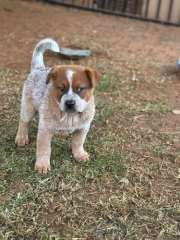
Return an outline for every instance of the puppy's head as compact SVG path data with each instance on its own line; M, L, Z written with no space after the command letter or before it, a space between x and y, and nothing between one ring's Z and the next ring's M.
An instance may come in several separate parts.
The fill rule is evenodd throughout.
M94 70L92 68L75 65L59 65L61 66L57 66L53 67L48 75L47 82L52 81L53 87L53 94L57 101L58 101L60 108L61 111L66 112L83 112L87 106L89 101L91 98L93 94L93 92L96 86L100 79L100 77L98 73Z

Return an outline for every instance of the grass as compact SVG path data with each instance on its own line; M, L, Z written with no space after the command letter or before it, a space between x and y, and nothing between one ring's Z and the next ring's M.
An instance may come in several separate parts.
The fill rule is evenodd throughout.
M162 102L158 101L159 102L155 101L153 102L148 102L145 106L142 111L144 112L151 113L166 113L172 111L172 109L166 104Z
M131 87L127 76L120 76L115 72L111 74L104 73L101 83L96 90L97 108L97 113L85 145L86 149L90 152L91 158L89 162L80 164L75 162L69 149L71 138L65 139L54 137L52 145L53 149L51 158L52 170L47 176L41 176L33 171L33 167L35 159L35 146L37 127L37 122L33 121L30 135L31 139L31 144L24 148L17 148L14 143L18 120L19 98L19 93L21 86L20 80L24 79L25 73L8 70L1 70L1 101L2 105L0 125L0 159L1 163L0 168L0 239L84 239L88 240L105 239L120 239L135 240L146 239L173 240L178 239L180 233L178 224L180 211L178 197L178 190L177 167L179 155L177 150L174 146L174 136L169 135L153 129L136 127L133 119L138 115L147 116L158 124L159 119L163 119L170 111L170 107L162 100L150 101L132 98L136 94ZM106 67L100 66L103 72Z

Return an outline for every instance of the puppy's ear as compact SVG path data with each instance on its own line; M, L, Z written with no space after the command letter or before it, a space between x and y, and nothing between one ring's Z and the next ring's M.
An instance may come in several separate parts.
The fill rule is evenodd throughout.
M46 83L47 84L51 81L49 80L54 80L56 77L56 68L55 67L51 69L47 76Z
M92 87L93 87L94 89L99 82L101 77L99 73L95 70L89 67L86 67L85 70L85 72L87 76L90 81Z

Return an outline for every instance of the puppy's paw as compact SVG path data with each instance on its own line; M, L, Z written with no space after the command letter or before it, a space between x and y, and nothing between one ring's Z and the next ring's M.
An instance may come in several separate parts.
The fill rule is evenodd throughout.
M88 160L89 160L89 154L85 151L80 151L82 152L74 153L74 157L76 160L76 161L80 162L84 162Z
M17 144L17 146L24 146L30 143L29 142L28 134L19 134L19 133L16 135L15 144Z
M36 161L35 166L35 171L36 171L40 174L47 174L49 170L50 172L51 169L50 164L44 161Z

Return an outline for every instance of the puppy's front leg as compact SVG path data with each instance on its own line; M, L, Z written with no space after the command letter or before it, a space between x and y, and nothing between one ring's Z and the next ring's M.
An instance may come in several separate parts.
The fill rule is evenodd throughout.
M89 129L89 127L85 129L78 130L73 134L72 145L72 150L74 157L77 161L85 161L89 159L89 155L84 149L83 145L85 141L87 133L88 133Z
M51 147L52 133L46 130L39 129L38 131L37 140L36 161L35 166L35 170L36 170L40 173L46 174L50 169L50 163Z

